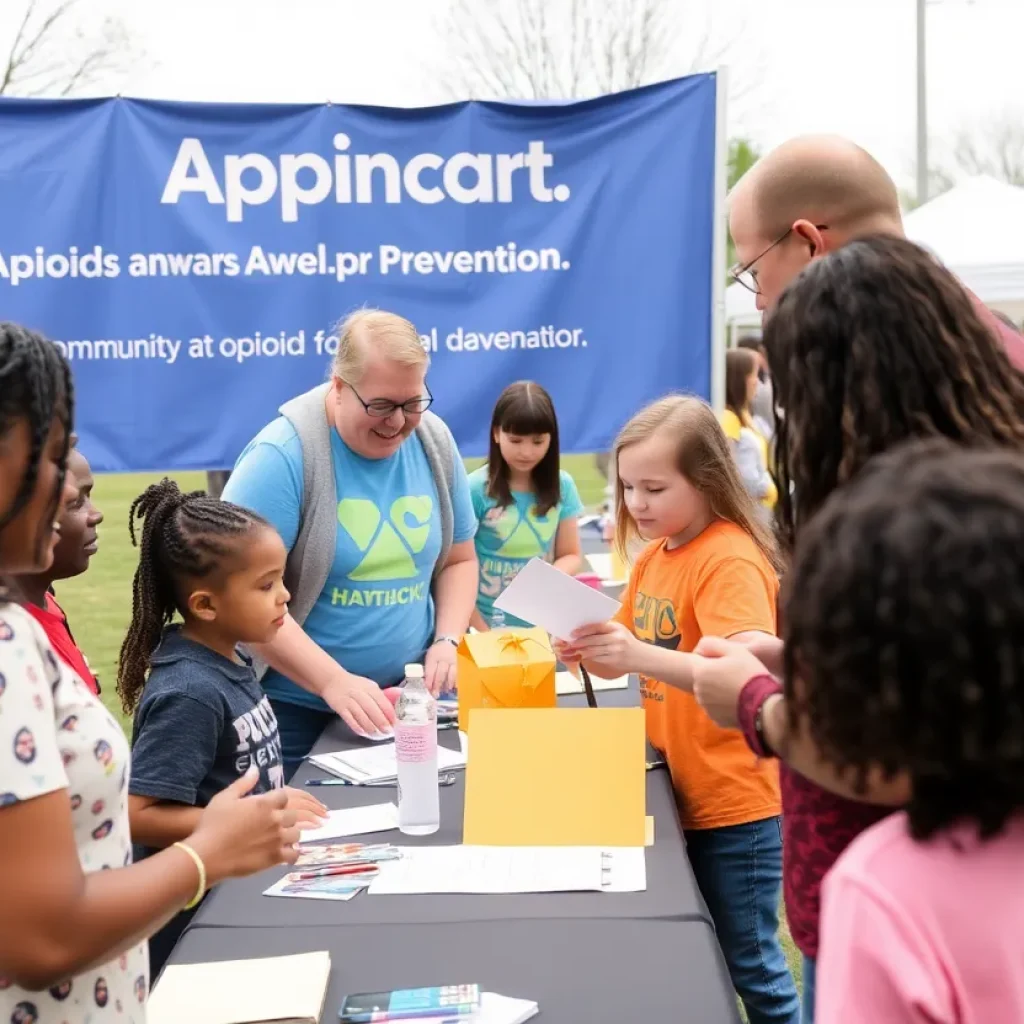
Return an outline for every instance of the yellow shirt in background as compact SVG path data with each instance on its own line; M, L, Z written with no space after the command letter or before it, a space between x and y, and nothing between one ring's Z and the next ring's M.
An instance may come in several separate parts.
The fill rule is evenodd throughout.
M733 442L740 442L741 431L745 428L756 439L763 466L767 472L769 452L768 441L751 423L741 421L735 412L730 409L725 409L720 416L720 422L724 432L729 440ZM774 480L770 480L768 490L764 496L759 499L761 504L768 508L774 508L777 501L777 490Z

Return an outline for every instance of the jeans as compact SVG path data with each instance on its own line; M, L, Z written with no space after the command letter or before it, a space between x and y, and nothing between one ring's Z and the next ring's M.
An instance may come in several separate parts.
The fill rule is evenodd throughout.
M778 937L778 917L782 872L782 842L780 818L774 817L764 820L708 830L687 830L686 837L688 856L699 887L712 918L734 988L743 1002L750 1024L800 1024L800 1001Z
M289 780L309 753L323 731L336 717L333 712L321 710L294 703L277 700L272 697L270 702L276 718L282 747L282 756L285 781Z
M803 956L802 961L803 983L803 997L802 1024L813 1024L814 1018L814 1009L816 986L816 960Z

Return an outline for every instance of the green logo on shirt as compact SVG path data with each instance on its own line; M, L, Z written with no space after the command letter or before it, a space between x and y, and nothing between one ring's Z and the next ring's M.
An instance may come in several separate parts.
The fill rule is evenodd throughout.
M345 529L364 556L348 577L354 581L367 582L414 578L418 573L413 556L423 551L428 541L433 504L429 495L399 497L392 503L386 519L374 501L362 498L346 498L338 503L337 515L339 524Z
M526 559L543 555L547 552L558 528L559 520L559 506L556 505L542 517L537 515L533 507L523 514L513 506L507 509L497 522L490 524L503 542L496 553L501 556L519 559Z

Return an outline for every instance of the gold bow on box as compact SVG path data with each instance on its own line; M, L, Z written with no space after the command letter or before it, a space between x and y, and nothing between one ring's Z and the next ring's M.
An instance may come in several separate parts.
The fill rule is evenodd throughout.
M546 631L539 628L501 629L465 635L459 645L457 674L459 729L468 731L469 713L473 708L552 708L556 706L556 661Z

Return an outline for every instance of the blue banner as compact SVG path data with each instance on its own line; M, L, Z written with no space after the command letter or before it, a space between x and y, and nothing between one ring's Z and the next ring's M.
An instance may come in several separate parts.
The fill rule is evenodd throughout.
M642 404L672 389L710 393L716 76L702 75L569 106L474 103L411 110L337 106L187 104L130 100L0 102L0 316L42 331L61 345L75 372L80 445L99 471L227 468L283 401L324 379L336 340L331 327L355 307L370 306L396 311L414 321L431 356L430 387L464 454L484 454L492 404L505 385L523 377L541 382L554 395L565 451L605 450L622 422Z

